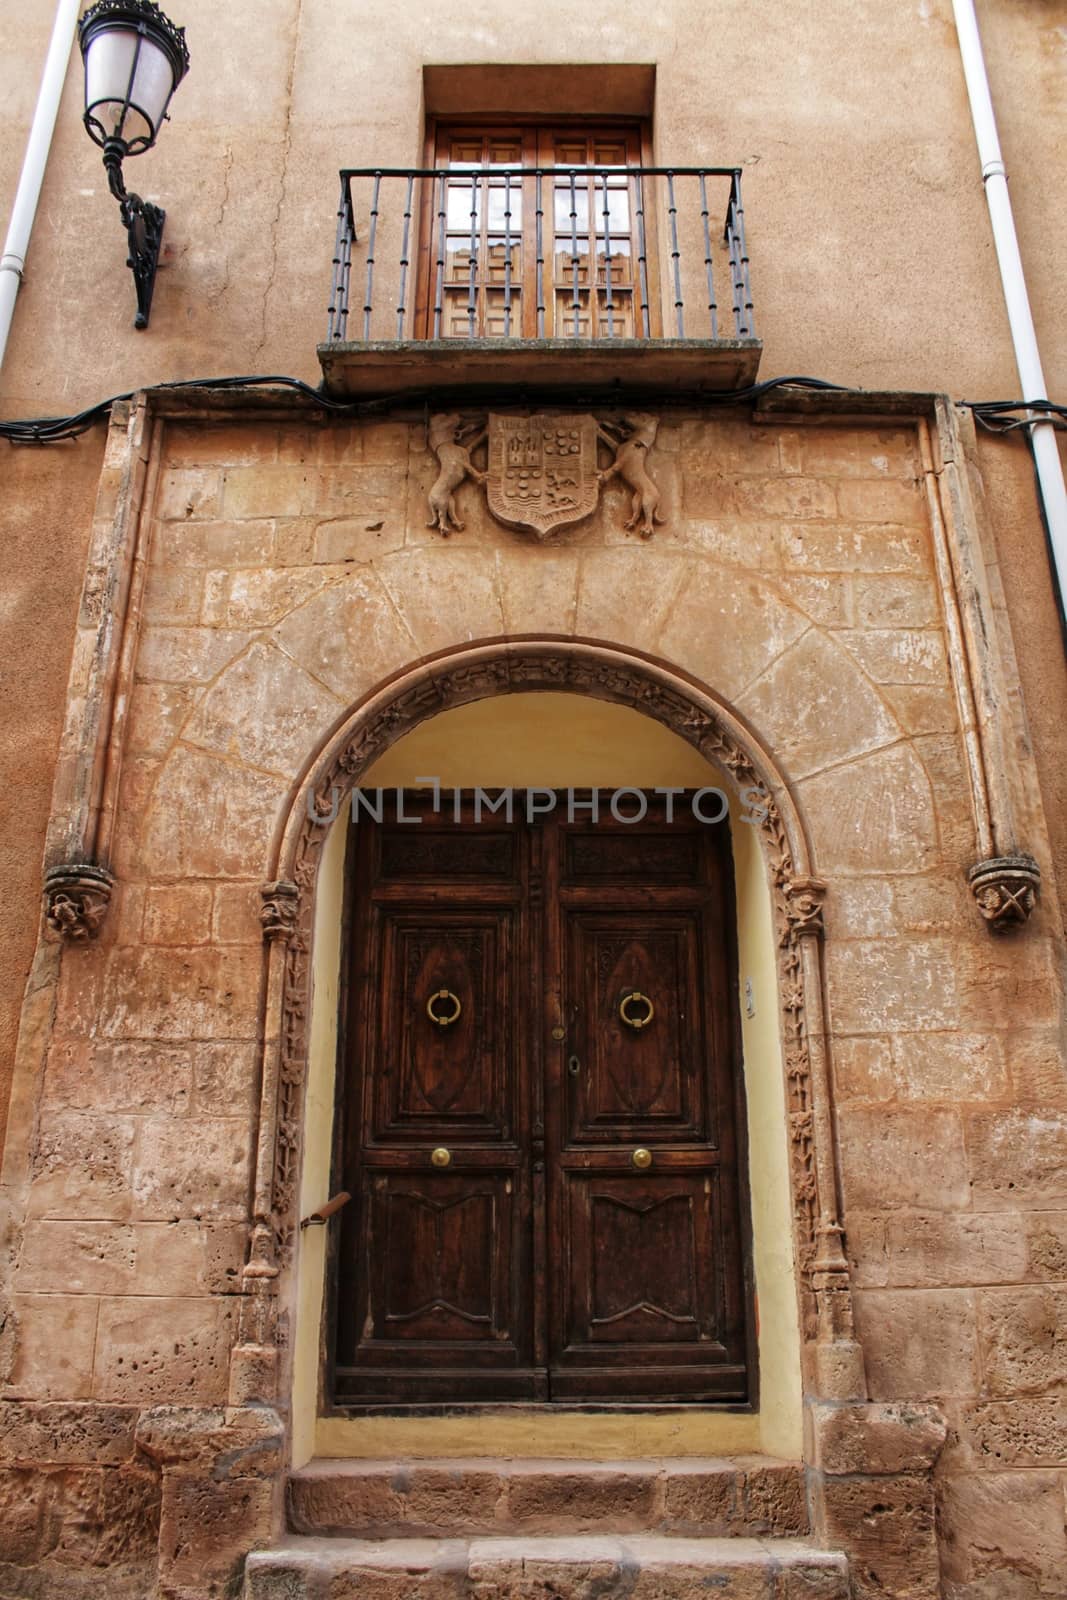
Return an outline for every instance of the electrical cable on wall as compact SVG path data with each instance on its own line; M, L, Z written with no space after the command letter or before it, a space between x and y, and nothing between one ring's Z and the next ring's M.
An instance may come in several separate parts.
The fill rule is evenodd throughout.
M328 412L356 417L377 415L391 407L425 407L427 397L419 391L361 401L338 401L300 379L284 375L235 375L173 382L115 395L69 417L20 420L0 420L0 436L13 444L49 444L74 439L106 419L113 405L132 399L138 393L166 390L214 390L282 387L293 390ZM991 433L1007 433L1027 428L1037 414L1059 429L1067 428L1067 407L1050 401L1019 401L959 402L973 413L978 424ZM803 376L784 376L730 391L700 393L696 398L703 405L734 405L754 400L779 387L795 387L846 392L847 386L818 378Z

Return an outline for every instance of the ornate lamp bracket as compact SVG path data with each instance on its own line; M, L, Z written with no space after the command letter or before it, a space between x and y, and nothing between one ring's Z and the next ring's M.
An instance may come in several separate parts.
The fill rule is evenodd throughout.
M968 869L968 882L979 909L993 933L1002 934L1013 931L1027 922L1036 904L1040 886L1040 868L1032 857L1024 853L1007 856L986 858Z
M58 935L73 942L85 941L96 936L107 911L115 879L107 869L86 863L76 863L54 867L46 874L44 887L46 920L49 928Z

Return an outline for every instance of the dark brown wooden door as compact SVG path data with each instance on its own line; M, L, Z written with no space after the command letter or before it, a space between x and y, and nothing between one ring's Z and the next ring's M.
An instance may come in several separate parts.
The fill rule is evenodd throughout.
M470 798L435 813L429 796L408 796L379 823L363 818L354 828L350 992L340 1180L356 1198L344 1214L336 1265L337 1339L333 1391L338 1404L424 1404L516 1399L606 1402L743 1400L748 1397L746 1313L736 1131L739 1110L729 841L726 826L701 824L677 798L670 822L657 798L639 823L571 814L564 796L551 814L527 820L521 795L512 815L474 815Z

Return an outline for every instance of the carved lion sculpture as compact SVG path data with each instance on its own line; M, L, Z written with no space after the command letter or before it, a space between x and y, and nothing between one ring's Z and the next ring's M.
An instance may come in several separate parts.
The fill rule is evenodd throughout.
M636 530L646 539L653 534L655 524L666 521L659 513L660 492L646 470L646 456L654 443L658 427L658 418L650 414L635 412L624 415L620 425L612 425L625 432L621 440L598 424L598 436L616 452L615 459L610 467L598 473L598 481L603 485L615 476L620 477L632 491L631 516L624 526L629 530Z
M457 516L455 492L468 476L478 485L485 482L486 473L473 466L469 452L485 439L487 430L483 424L462 424L458 412L433 415L429 420L428 443L438 460L440 472L428 495L431 516L427 526L438 529L446 538L451 531L462 531L465 525ZM476 430L463 438L471 427Z

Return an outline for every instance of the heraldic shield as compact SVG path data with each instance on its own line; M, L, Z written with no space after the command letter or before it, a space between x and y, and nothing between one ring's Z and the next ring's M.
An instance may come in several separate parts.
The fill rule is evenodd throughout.
M542 540L556 529L582 520L595 510L599 494L596 420L590 415L537 415L522 417L489 414L487 494L490 511L502 524L533 532Z

